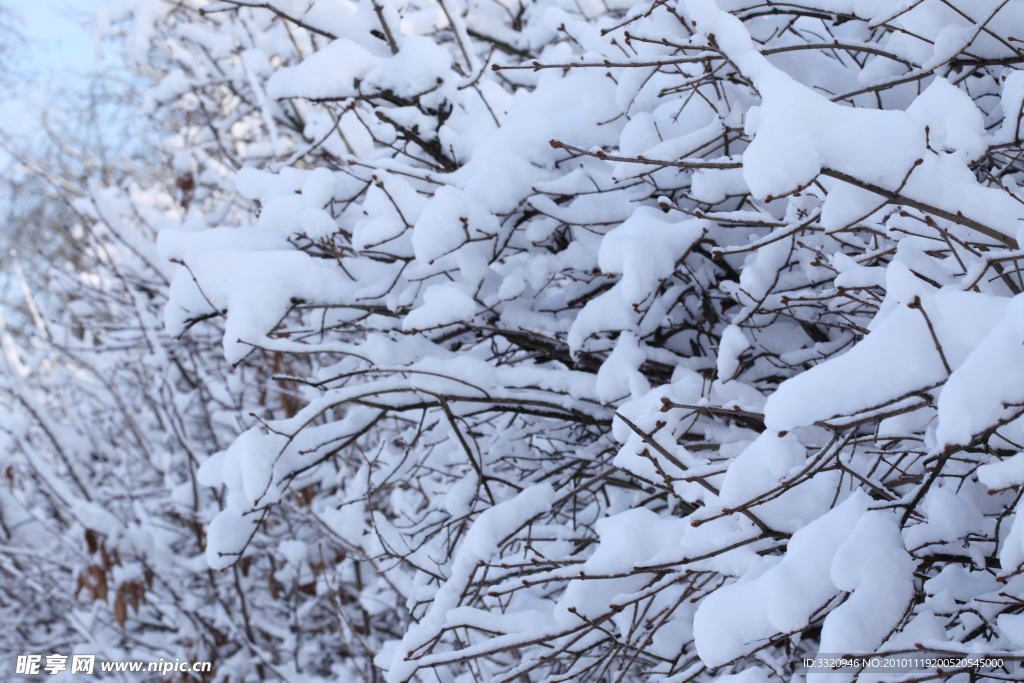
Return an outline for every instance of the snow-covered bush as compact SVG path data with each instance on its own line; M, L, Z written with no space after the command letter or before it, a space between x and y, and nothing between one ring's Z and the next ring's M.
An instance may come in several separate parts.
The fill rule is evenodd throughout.
M172 155L150 152L148 163L109 166L87 150L82 156L102 170L78 183L50 156L17 155L26 186L35 193L12 204L10 220L18 226L32 225L39 248L21 233L4 273L22 290L27 325L0 321L0 473L0 612L6 627L0 635L0 667L13 676L23 655L97 655L99 663L158 660L212 663L221 681L277 674L271 657L251 646L257 633L283 634L303 658L302 666L328 676L343 654L325 655L324 648L343 649L329 604L309 605L315 593L316 562L300 571L294 552L297 535L286 531L301 522L283 514L272 519L280 534L262 534L253 547L280 549L284 556L268 573L241 562L229 572L211 572L204 557L206 527L226 503L221 491L202 485L197 471L209 454L228 447L242 431L239 414L286 415L290 409L268 367L230 367L219 346L223 330L212 321L192 332L184 342L165 334L163 316L175 266L158 255L154 238L159 230L186 224L188 205L215 206L218 197L206 187L189 192L186 171L174 169ZM209 675L180 679L152 673L138 680L216 680ZM98 185L103 177L125 179L119 187ZM152 185L142 188L134 178L147 178ZM335 672L351 673L342 663Z
M184 216L158 233L160 258L177 261L164 318L170 335L223 333L223 353L239 374L251 369L276 399L225 407L247 429L228 447L197 454L197 485L215 491L202 541L212 571L258 578L236 590L248 626L231 632L265 668L229 675L309 680L339 675L444 681L796 681L799 661L816 653L1011 652L1024 648L1024 515L1014 514L1024 477L1024 313L1018 249L1024 75L1018 39L1024 8L1004 0L821 0L797 3L720 1L290 0L162 3L142 0L103 14L101 23L157 76L147 104L178 118L175 164ZM238 374L203 378L212 396L239 387ZM284 572L298 589L281 590Z

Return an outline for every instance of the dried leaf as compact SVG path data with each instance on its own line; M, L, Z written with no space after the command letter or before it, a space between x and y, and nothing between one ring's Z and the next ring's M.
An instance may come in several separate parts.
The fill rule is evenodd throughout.
M119 591L114 603L113 610L115 619L121 627L123 631L127 618L127 606L123 594Z
M91 529L85 529L85 539L87 544L88 552L92 554L96 553L100 546L100 540L98 532Z

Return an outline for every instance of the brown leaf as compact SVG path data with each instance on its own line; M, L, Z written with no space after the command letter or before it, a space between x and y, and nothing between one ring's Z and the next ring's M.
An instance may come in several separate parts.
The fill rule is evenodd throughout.
M85 539L87 544L88 552L92 554L96 553L100 546L100 540L98 532L91 529L85 529Z
M123 592L126 598L126 600L132 607L137 614L140 600L141 591L141 587L137 584L133 582L124 583L119 590L119 593Z
M280 595L280 591L278 589L279 583L275 577L275 573L272 568L268 578L268 586L270 594L273 600L279 599Z
M115 619L124 631L125 624L127 617L127 606L123 595L121 591L119 591L114 603L113 611Z
M312 484L295 491L295 497L300 508L309 506L315 497L316 493L316 487Z
M76 598L82 589L88 590L91 600L107 600L108 588L106 573L104 569L98 565L89 565L78 577L77 583Z

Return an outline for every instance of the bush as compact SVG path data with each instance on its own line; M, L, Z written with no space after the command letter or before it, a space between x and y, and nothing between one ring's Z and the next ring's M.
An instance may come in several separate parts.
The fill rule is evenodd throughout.
M793 680L806 656L847 653L1011 653L1024 646L1021 606L1024 524L1014 515L1024 477L1024 395L1018 233L1024 59L1010 34L1022 10L1007 2L712 3L383 1L251 4L230 0L165 7L148 1L103 21L155 75L148 105L180 122L171 149L178 206L158 229L159 255L177 261L164 318L171 335L221 333L229 371L204 377L204 401L234 415L247 431L198 467L195 515L211 569L234 572L237 591L229 638L243 646L224 675L266 676L446 681ZM244 386L250 398L223 402L218 392ZM849 667L831 677L853 681L861 671Z

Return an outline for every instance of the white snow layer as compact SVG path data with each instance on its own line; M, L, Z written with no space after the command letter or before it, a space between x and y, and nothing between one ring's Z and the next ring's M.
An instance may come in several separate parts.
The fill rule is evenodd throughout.
M702 601L694 617L694 637L698 655L708 667L718 667L756 649L781 634L799 631L809 624L814 614L841 592L832 579L832 567L838 552L866 512L871 499L859 490L842 503L793 534L782 560L759 576L748 576L717 590Z

